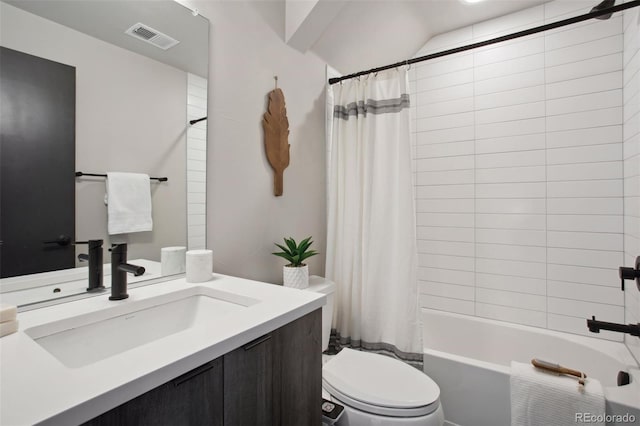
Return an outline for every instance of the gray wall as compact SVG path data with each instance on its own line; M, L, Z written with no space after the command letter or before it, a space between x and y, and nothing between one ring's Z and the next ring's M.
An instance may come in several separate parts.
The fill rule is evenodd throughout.
M137 172L170 177L168 183L152 184L152 192L154 231L120 236L117 240L132 243L129 249L129 258L143 258L159 260L161 246L186 245L185 143L187 74L182 71L101 41L0 2L1 26L0 41L3 46L76 67L77 90L76 115L76 169L84 172L103 173L107 171ZM78 179L77 183L76 202L76 235L77 239L103 238L108 244L106 207L103 201L105 189L104 179Z
M308 260L311 274L323 274L326 230L325 218L324 63L312 53L303 54L286 45L283 40L284 24L284 2L185 2L200 10L201 14L211 20L210 43L207 200L207 244L214 252L214 271L281 284L283 260L271 255L276 247L272 244L286 237L302 238L310 235L314 237L314 247L322 253ZM284 92L290 128L291 161L284 173L284 196L273 196L273 174L265 158L261 120L266 108L267 95L274 87L274 75L279 76L278 85Z

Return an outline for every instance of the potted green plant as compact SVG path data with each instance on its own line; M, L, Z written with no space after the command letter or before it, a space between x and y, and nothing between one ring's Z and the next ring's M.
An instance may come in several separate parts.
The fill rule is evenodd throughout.
M298 243L292 238L284 238L285 245L275 243L276 246L280 248L282 252L271 253L285 259L290 263L283 267L283 286L303 289L308 287L309 281L308 265L303 261L318 253L314 250L309 250L312 243L311 236Z

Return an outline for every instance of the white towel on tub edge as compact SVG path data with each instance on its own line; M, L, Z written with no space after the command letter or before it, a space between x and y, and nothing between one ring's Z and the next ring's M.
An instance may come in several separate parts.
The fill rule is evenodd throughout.
M511 426L559 426L585 424L592 426L604 426L605 406L604 392L601 384L597 379L587 378L584 386L580 386L576 377L561 375L557 375L536 369L533 365L511 361L510 387L511 401ZM590 416L590 421L584 421L585 417Z

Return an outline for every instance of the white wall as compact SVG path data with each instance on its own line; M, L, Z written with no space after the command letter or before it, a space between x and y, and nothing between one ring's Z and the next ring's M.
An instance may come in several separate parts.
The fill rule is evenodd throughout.
M606 332L596 335L587 331L585 319L595 315L602 321L624 322L624 297L616 271L623 261L623 175L622 150L623 92L622 17L618 15L606 21L590 21L416 65L413 71L416 187L420 260L419 281L421 306L611 339L623 339L619 334ZM556 1L433 38L416 56L517 31L586 12L594 5L591 1Z
M640 11L636 8L625 11L623 20L624 28L624 114L624 192L625 200L624 223L624 260L625 266L634 266L636 256L640 256L640 72L640 32L639 17ZM640 323L640 292L633 281L626 281L625 302L626 323ZM633 336L627 335L625 340L636 359L640 361L640 339Z
M284 2L214 2L184 1L211 21L208 117L207 210L207 244L214 252L214 271L281 284L283 260L271 254L283 237L303 238L310 235L314 237L314 246L321 254L308 260L311 274L323 275L326 238L325 210L324 101L325 64L312 53L302 54L284 43ZM284 194L280 197L273 196L273 173L266 159L261 122L267 103L267 95L274 87L274 75L279 77L278 85L284 92L290 128L291 161L284 173Z
M1 28L0 39L3 46L47 59L76 67L76 169L88 173L104 173L108 171L120 171L146 173L152 176L168 176L168 183L152 183L152 192L154 231L114 237L111 241L124 241L131 244L128 251L129 258L142 257L159 261L161 247L186 244L185 140L187 107L186 102L187 76L185 72L140 55L104 42L4 3L0 3ZM104 238L106 247L110 240L107 234L107 215L104 203L105 179L76 179L76 239ZM77 251L82 252L84 248L79 246ZM105 261L111 261L105 253Z
M207 119L189 126L187 133L187 160L186 164L187 178L187 215L188 219L187 236L187 246L189 250L206 248L206 168L207 146ZM196 120L207 116L207 80L194 74L188 73L187 120Z
M297 0L289 0L285 2L285 37L286 41L289 41L315 7L319 0L305 0L301 1Z

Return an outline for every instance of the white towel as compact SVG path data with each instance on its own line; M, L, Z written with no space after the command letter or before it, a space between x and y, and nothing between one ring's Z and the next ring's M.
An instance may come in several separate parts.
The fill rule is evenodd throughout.
M532 365L520 363L512 361L510 382L511 388L511 426L559 426L583 424L588 415L591 420L587 423L591 426L604 426L605 406L605 400L603 390L599 380L587 378L584 387L579 385L576 377L551 374L537 369ZM601 419L601 422L595 421Z
M107 193L106 197L108 209L108 231L109 235L136 232L151 231L153 226L150 184L150 177L144 174L108 172L106 182Z

